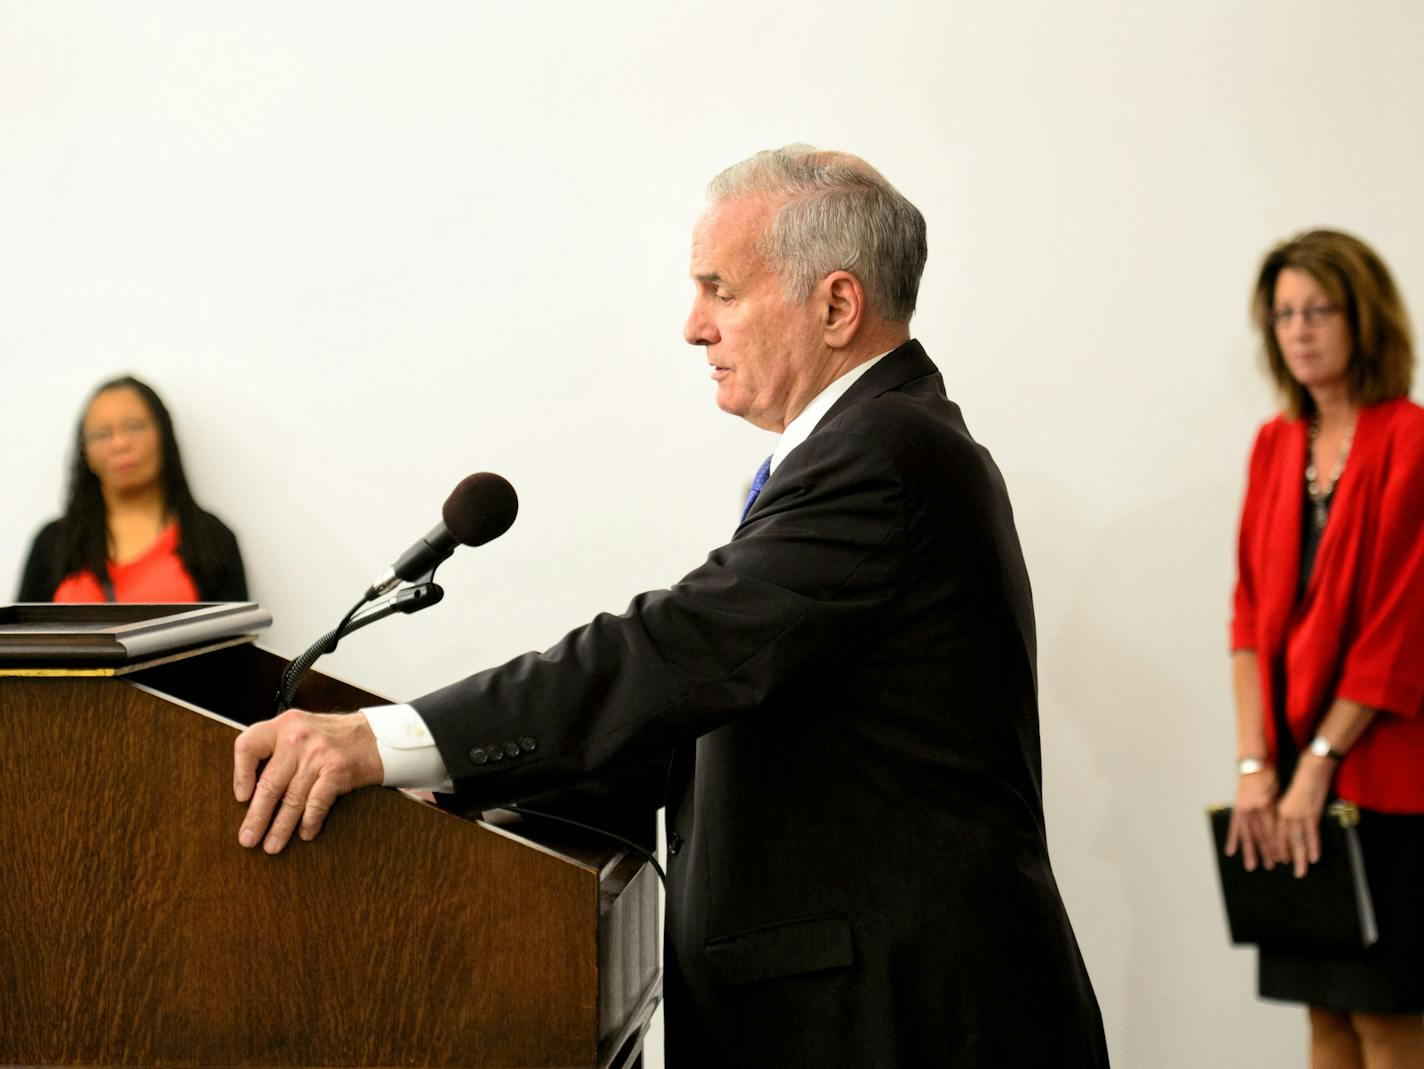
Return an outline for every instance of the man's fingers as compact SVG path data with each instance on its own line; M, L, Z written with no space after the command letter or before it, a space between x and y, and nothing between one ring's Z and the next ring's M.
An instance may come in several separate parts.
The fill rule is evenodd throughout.
M288 843L293 832L302 818L307 804L307 799L317 779L316 773L307 766L298 768L287 785L263 843L263 849L269 854L279 853Z
M314 839L319 832L327 815L341 792L329 777L320 777L307 797L300 832L301 837L305 842Z
M261 839L285 793L295 770L293 759L289 751L272 757L251 793L252 799L239 833L239 843L245 847L255 846Z
M248 728L238 735L234 744L234 766L233 789L237 801L246 802L251 797L256 779L256 771L260 763L271 755L275 746L277 729L273 721L264 721Z
M251 800L238 836L244 848L262 843L269 854L279 853L299 828L303 840L315 837L338 796L356 788L380 783L383 772L375 737L362 714L316 714L291 709L275 719L249 728L235 742L234 791L240 802ZM260 777L256 777L256 769L263 758L268 762Z
M254 724L240 734L234 744L234 792L239 802L252 800L239 832L239 843L249 848L260 842L301 762L300 736L302 720L307 714L292 709L273 719ZM262 759L269 761L260 778L256 778L256 768Z

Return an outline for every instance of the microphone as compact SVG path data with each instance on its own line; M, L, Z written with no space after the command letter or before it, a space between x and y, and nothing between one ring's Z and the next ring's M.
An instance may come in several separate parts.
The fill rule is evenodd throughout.
M482 472L465 477L450 494L442 509L442 520L382 573L340 623L285 667L276 696L276 710L280 713L290 706L303 676L320 657L335 650L342 637L397 612L412 614L441 601L444 591L432 581L435 568L452 554L456 545L482 545L502 535L513 524L518 508L517 494L507 480L497 474ZM403 581L416 584L361 616L356 616L363 606L393 589Z
M424 537L413 544L370 585L363 600L369 601L390 591L403 582L409 582L426 575L451 555L458 545L480 546L502 535L514 522L518 509L517 495L509 482L498 474L482 472L465 477L453 490L442 507L442 519Z

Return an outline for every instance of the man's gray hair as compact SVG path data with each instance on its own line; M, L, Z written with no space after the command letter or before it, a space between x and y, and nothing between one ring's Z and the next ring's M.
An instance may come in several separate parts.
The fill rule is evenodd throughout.
M872 311L890 322L908 322L914 312L920 279L927 256L926 229L922 214L868 163L853 155L797 144L763 151L722 171L709 185L708 198L714 204L751 195L785 199L758 244L758 251L779 275L784 296L793 303L805 302L821 279L838 270L848 271L862 282Z

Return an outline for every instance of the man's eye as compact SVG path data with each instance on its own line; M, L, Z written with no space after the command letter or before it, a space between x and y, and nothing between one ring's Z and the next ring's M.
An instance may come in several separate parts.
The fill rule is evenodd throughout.
M732 295L723 291L718 291L714 294L717 300L722 303L730 303L733 299Z

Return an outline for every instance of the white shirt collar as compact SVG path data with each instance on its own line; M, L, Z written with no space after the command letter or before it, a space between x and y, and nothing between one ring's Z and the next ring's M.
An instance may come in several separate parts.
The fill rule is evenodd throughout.
M820 420L862 375L887 355L887 351L856 366L835 379L810 401L785 428L771 457L769 469L773 472L788 453L806 440Z

